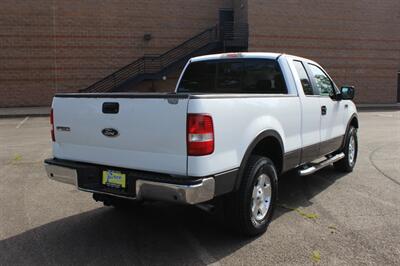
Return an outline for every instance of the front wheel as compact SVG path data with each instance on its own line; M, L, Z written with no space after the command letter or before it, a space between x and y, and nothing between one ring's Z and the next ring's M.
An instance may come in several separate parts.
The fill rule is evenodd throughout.
M334 164L335 169L336 169L343 172L352 172L354 167L356 163L358 151L358 141L357 130L355 127L351 127L348 134L346 139L345 146L342 152L344 152L345 156L344 158Z
M249 161L246 167L239 190L235 192L226 198L228 216L235 228L240 233L249 236L253 236L261 234L265 232L271 220L276 201L277 187L277 173L273 162L268 158L254 155L250 157Z

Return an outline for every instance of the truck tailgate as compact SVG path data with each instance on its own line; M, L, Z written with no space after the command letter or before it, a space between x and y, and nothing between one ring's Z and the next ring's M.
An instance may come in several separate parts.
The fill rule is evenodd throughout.
M115 95L89 96L75 94L70 96L66 94L54 97L53 104L55 137L56 141L53 145L54 158L98 164L117 167L181 175L187 175L186 125L188 97L171 98L163 94L158 94L147 97L143 96L137 97L119 97ZM103 103L119 104L119 109L117 113L103 113ZM114 132L118 132L118 136L108 136L104 129Z

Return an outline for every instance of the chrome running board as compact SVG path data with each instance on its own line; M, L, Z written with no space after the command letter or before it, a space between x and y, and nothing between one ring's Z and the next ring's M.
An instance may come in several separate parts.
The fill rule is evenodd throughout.
M345 156L346 155L342 152L317 164L310 166L309 167L298 171L299 175L302 176L306 176L312 174L321 169L327 166L344 158Z

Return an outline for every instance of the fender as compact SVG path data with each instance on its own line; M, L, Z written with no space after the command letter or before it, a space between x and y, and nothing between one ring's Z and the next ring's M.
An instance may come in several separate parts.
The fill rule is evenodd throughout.
M240 186L243 174L244 174L245 167L255 147L264 139L268 137L273 137L278 140L279 143L283 154L284 154L284 147L282 139L278 132L274 130L269 129L264 131L257 136L251 143L246 150L246 151L241 162L238 175L236 179L235 188L235 190L238 190Z
M355 118L357 122L357 128L359 127L358 122L358 117L357 113L354 113L350 118L347 124L345 135L342 141L342 143L340 149L340 150L344 149L348 135L352 120Z

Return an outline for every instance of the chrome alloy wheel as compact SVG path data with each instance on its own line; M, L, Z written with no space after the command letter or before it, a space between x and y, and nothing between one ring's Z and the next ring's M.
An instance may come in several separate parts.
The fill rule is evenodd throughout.
M351 164L351 167L354 163L356 150L356 146L355 139L353 135L352 134L349 141L348 152L348 160L350 166Z
M251 219L254 224L260 224L265 218L267 214L270 207L272 194L271 181L267 175L263 173L258 177L253 189L252 195L251 210Z

